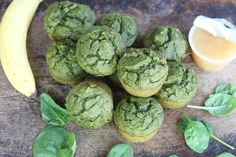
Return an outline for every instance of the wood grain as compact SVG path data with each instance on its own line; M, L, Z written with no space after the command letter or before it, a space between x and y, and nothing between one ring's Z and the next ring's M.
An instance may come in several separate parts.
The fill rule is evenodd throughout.
M139 30L139 36L135 46L142 47L141 39L144 33L156 25L171 25L179 27L186 35L189 30L195 17L200 14L212 17L221 17L226 18L236 24L236 0L230 0L167 0L99 0L95 1L91 0L77 0L79 2L90 5L95 11L98 16L110 11L117 11L126 13L134 17L138 24ZM2 68L0 68L0 157L28 157L32 156L32 146L35 138L41 129L47 125L41 121L38 99L29 99L19 94L11 87L4 74ZM166 157L172 154L177 154L181 157L212 157L224 151L229 151L236 154L236 151L233 152L222 146L215 141L211 141L209 148L205 153L199 154L192 152L185 144L183 138L176 130L176 120L185 112L192 116L209 121L214 127L216 135L217 135L232 145L236 146L236 113L231 114L231 116L224 118L216 118L208 115L206 112L193 110L184 108L177 110L165 110L165 121L163 126L156 136L151 140L145 143L139 144L132 144L135 152L135 157ZM43 29L42 18L45 10L54 0L44 0L37 12L31 25L28 37L28 53L37 84L38 93L45 92L49 92L58 102L63 103L65 95L68 93L68 87L58 84L49 76L45 62L45 53L48 47L51 42ZM85 157L103 157L115 143L127 142L122 139L115 128L112 122L104 128L96 130L81 129L72 124L64 126L77 134L78 148L76 152L76 156ZM197 94L190 104L197 105L201 105L206 97L211 94L215 86L221 82L230 82L236 84L236 60L223 71L216 73L210 73L200 70L193 62L189 55L184 61L189 65L197 72L199 80L199 89ZM0 16L1 17L11 0L0 0Z

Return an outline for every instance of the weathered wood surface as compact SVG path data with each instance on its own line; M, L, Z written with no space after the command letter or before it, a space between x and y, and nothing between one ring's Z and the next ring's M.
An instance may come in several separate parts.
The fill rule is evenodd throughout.
M113 11L117 11L124 12L133 16L137 21L139 28L139 40L145 31L156 25L173 25L178 27L187 34L192 24L193 20L197 15L201 14L213 17L222 17L236 23L236 0L168 0L121 0L78 0L78 2L84 3L90 5L96 12L98 16L106 12ZM0 68L0 157L25 157L32 156L32 148L33 142L40 130L46 126L42 121L40 116L38 100L29 99L19 94L11 87L4 74L2 68ZM172 154L177 154L181 157L212 157L224 151L229 150L212 140L209 147L205 153L201 154L194 153L184 145L183 137L176 131L176 121L182 114L182 112L187 112L192 116L207 120L213 125L217 135L232 145L236 146L236 113L231 114L231 116L224 118L218 118L210 116L205 112L188 109L165 110L165 121L163 126L157 135L151 140L142 144L133 144L136 157L165 157ZM42 26L42 19L44 12L47 7L54 0L44 0L37 12L30 29L28 37L28 49L30 61L37 83L38 94L45 91L51 93L59 102L63 102L64 96L68 93L68 88L53 81L47 71L44 56L50 42ZM122 139L116 130L112 122L107 126L98 130L93 130L81 129L71 124L65 126L77 134L78 148L76 152L76 156L85 157L103 157L115 143L127 142ZM199 80L199 89L197 94L191 104L196 105L200 105L209 94L211 94L215 85L221 82L230 82L236 84L236 60L223 71L216 73L208 73L201 70L195 66L190 56L184 61L196 70ZM11 0L0 0L0 18L4 11ZM141 42L137 42L136 46L142 47ZM236 155L236 151L230 151Z

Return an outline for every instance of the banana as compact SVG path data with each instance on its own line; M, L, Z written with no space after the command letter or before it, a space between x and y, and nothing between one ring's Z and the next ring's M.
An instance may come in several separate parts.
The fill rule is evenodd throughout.
M18 91L24 95L28 97L33 96L36 92L35 80L28 60L27 53L26 43L28 30L32 19L39 5L43 0L13 0L5 12L2 19L0 26L0 57L2 66L5 73L9 81L14 88Z

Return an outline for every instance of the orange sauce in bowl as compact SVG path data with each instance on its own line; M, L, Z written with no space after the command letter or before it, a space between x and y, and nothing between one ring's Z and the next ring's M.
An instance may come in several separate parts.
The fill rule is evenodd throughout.
M192 38L193 36L192 40L195 47L201 54L207 58L217 60L222 60L229 59L235 56L236 54L236 43L231 42L226 40L222 38L216 37L211 34L207 32L202 29L197 28L194 32Z
M224 69L232 60L236 58L236 43L231 42L226 40L222 38L217 37L201 29L194 26L190 29L189 36L189 42L192 49L192 56L195 62L198 66L204 70L212 72L218 71Z

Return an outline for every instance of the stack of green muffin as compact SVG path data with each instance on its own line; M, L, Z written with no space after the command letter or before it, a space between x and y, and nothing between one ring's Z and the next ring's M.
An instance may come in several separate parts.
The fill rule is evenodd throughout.
M188 45L179 29L167 26L158 26L144 36L144 48L131 48L138 34L137 25L134 19L130 16L120 13L109 13L102 16L96 20L95 14L88 6L73 2L64 1L66 2L56 2L51 5L46 12L44 18L44 28L53 42L46 54L46 59L49 72L53 79L63 84L75 85L67 96L66 107L74 117L74 121L81 127L86 128L98 128L102 127L110 121L113 116L114 121L119 131L123 137L132 142L143 142L153 137L157 132L161 126L164 120L164 113L162 107L169 108L179 108L184 106L192 99L196 92L197 88L197 80L196 76L192 70L181 62L186 55L188 49ZM112 93L109 87L104 83L95 80L105 76L109 77L113 83L123 88L128 94L117 105L113 114L113 102ZM86 76L92 76L94 77L93 81L86 80Z

